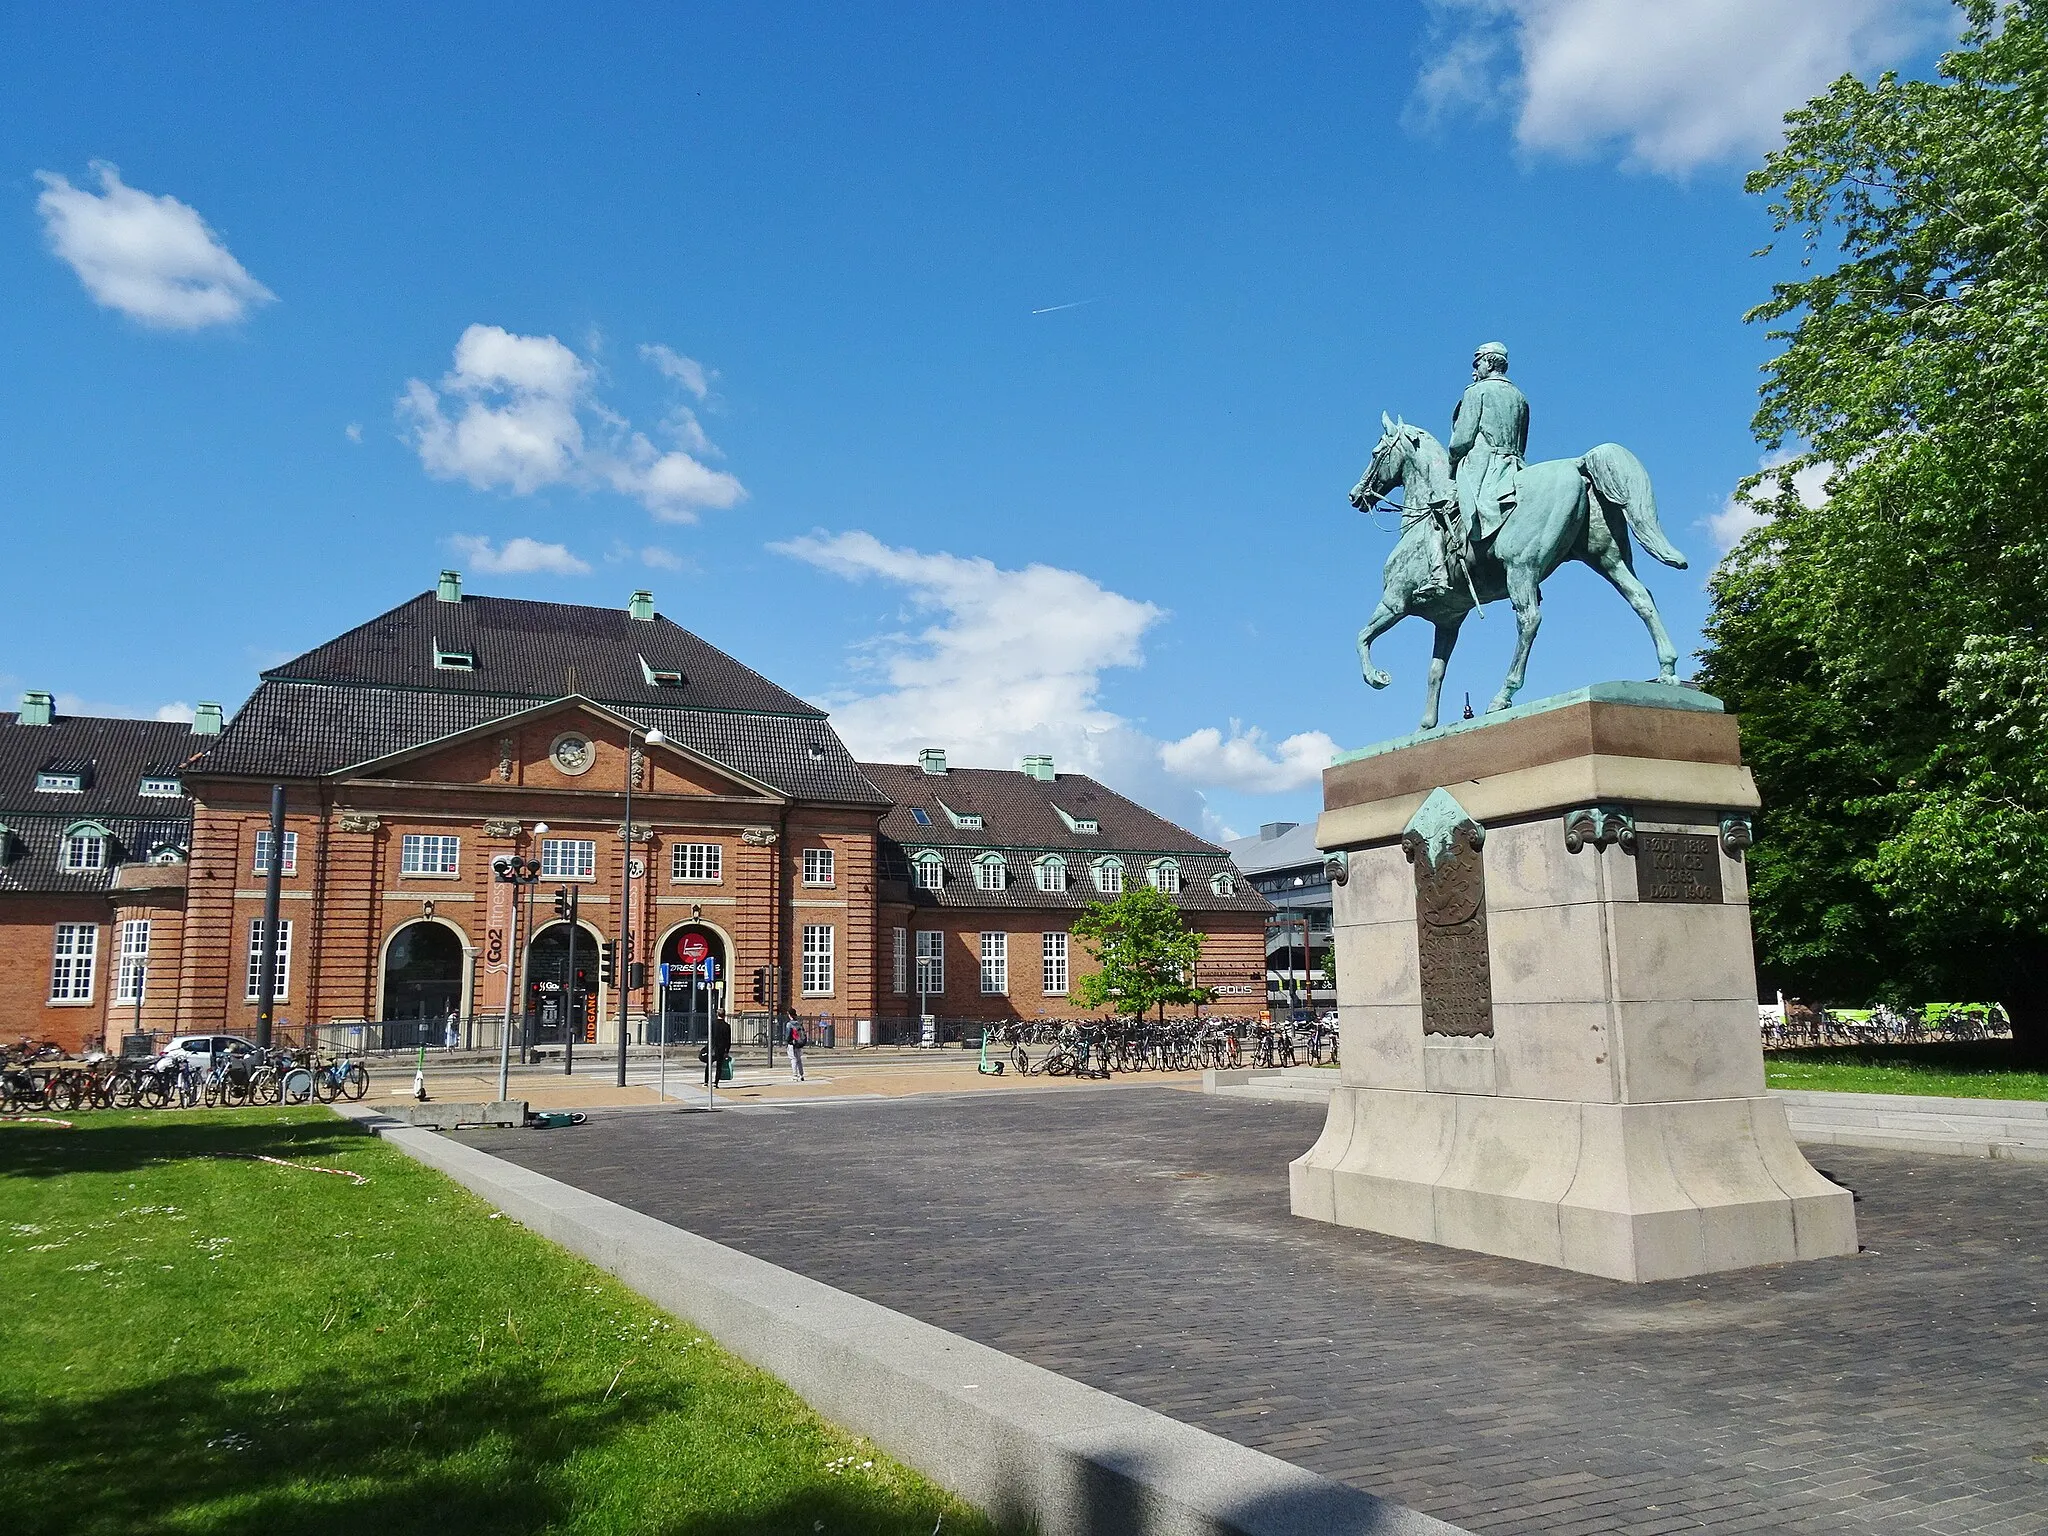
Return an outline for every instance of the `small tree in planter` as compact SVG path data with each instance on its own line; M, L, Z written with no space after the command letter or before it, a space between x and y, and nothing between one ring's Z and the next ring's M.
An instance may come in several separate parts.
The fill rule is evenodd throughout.
M1108 1007L1119 1016L1140 1017L1155 1009L1162 1020L1168 1004L1193 1004L1208 1001L1210 992L1192 984L1205 935L1189 930L1179 909L1165 894L1150 886L1139 886L1108 901L1089 904L1071 928L1098 968L1077 978L1073 994L1085 1007Z

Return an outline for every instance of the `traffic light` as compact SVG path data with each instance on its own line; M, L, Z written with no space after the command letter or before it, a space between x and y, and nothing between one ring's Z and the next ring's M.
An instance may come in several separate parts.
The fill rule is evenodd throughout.
M616 983L617 941L606 941L601 945L599 974L601 984L609 988Z
M766 967L757 967L753 974L752 996L754 1001L764 1003L768 1002L768 973Z
M570 917L570 899L567 887L560 887L555 894L553 906L557 919L566 920Z
M628 984L630 989L637 990L644 989L647 984L647 968L644 962L633 961L628 964Z

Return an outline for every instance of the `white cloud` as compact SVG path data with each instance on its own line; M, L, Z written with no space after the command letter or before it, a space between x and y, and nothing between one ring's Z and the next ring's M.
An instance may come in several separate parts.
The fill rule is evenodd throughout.
M680 354L663 344L644 344L639 348L641 357L657 368L663 375L680 384L701 402L708 397L712 382L718 376L696 360Z
M688 564L682 557L667 549L659 546L646 546L639 551L639 558L642 564L651 568L675 571L685 570Z
M1726 554L1747 533L1772 521L1772 513L1757 503L1773 501L1780 493L1780 479L1774 474L1763 479L1750 496L1731 492L1719 510L1703 521L1721 554ZM1825 505L1829 498L1828 481L1835 471L1835 464L1823 461L1797 469L1792 476L1792 489L1803 506L1813 510ZM1771 470L1793 458L1788 451L1767 455L1759 462L1759 469Z
M595 396L596 370L554 336L521 336L496 326L472 324L456 343L453 369L436 386L411 378L397 405L425 469L436 478L464 480L478 489L501 489L523 496L553 485L606 486L639 500L662 521L691 522L703 508L729 508L747 495L742 484L730 474L709 468L685 450L661 450ZM700 451L712 451L700 428L695 430Z
M1863 73L1893 63L1937 38L1951 8L1937 0L1472 0L1430 0L1432 59L1419 76L1411 113L1430 122L1460 113L1513 112L1516 142L1526 150L1578 156L1620 143L1627 165L1677 176L1716 160L1752 160L1781 140L1783 116L1845 72Z
M190 722L194 717L193 705L180 700L152 707L90 699L76 693L60 691L54 694L53 705L59 716L129 719L149 719L168 722Z
M178 722L191 723L195 717L195 711L193 705L183 700L178 700L159 706L155 712L154 719L163 722Z
M1245 728L1232 719L1228 736L1214 727L1201 728L1178 741L1162 744L1158 753L1167 770L1191 782L1257 794L1290 791L1319 782L1321 774L1337 753L1336 743L1323 731L1302 732L1279 741L1269 754L1263 731L1257 727Z
M363 428L360 422L351 422L346 425L344 429L345 436L353 443L359 444L363 442Z
M528 574L587 575L592 567L558 543L545 543L523 536L510 539L501 547L494 547L488 538L471 535L452 535L445 542L472 570L487 574L514 575Z
M1229 832L1200 799L1200 787L1229 787L1256 793L1296 787L1311 780L1335 749L1319 732L1290 737L1269 757L1261 731L1232 723L1228 739L1212 728L1163 744L1100 701L1105 671L1143 665L1143 637L1167 615L1155 605L1114 593L1083 573L1040 564L1007 571L988 560L888 546L864 531L796 538L769 547L847 580L880 579L901 586L926 623L912 631L880 635L863 645L858 662L873 684L832 699L834 725L860 758L906 762L923 746L943 745L961 766L1013 767L1028 753L1051 752L1060 770L1087 772L1213 838Z
M116 166L94 161L100 192L75 186L62 173L36 172L43 189L36 203L50 247L76 274L93 300L148 325L171 330L191 330L238 321L254 306L275 301L275 295L247 272L196 210L170 195L153 195L125 185Z

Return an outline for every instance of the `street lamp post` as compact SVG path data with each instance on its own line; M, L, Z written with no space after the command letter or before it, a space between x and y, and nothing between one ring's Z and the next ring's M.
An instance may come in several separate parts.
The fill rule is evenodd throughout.
M621 976L616 1086L626 1086L628 1019L633 973L632 916L633 840L632 800L637 768L637 745L656 746L666 743L666 737L657 728L642 732L630 725L627 729L628 749L625 797L623 889L623 903L621 915Z
M494 875L500 881L512 885L512 954L515 962L507 968L508 988L501 1042L497 1100L502 1103L509 1098L509 1054L514 1007L518 1001L519 983L523 972L517 962L519 951L520 886L536 884L540 876L540 863L537 859L521 861L516 855L503 855L493 861Z

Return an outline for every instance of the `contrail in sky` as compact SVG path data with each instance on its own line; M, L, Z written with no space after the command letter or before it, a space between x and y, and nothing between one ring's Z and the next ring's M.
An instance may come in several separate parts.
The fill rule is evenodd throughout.
M1034 315L1039 315L1056 312L1099 302L1099 299L1091 299L1040 308L1030 311Z

